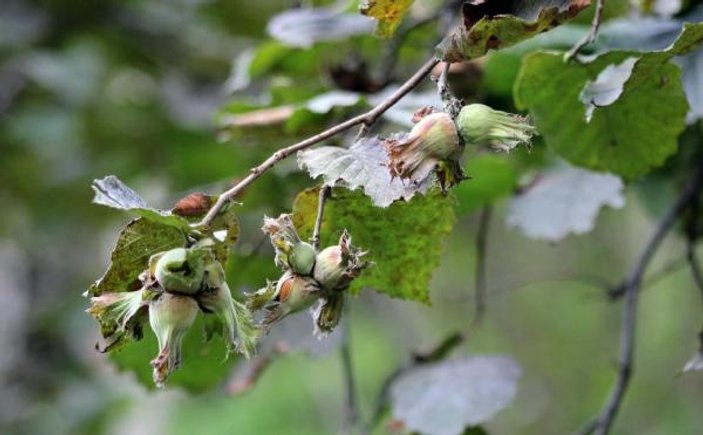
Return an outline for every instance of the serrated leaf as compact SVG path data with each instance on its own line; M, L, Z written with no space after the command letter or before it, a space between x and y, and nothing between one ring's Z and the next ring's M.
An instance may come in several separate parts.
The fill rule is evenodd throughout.
M393 417L403 422L410 430L430 435L455 435L463 433L467 426L476 426L489 420L512 401L517 391L517 384L520 374L520 368L512 359L502 356L475 356L443 361L414 368L401 375L391 386L390 393Z
M144 199L140 197L137 193L112 174L101 179L97 179L93 181L92 187L95 193L93 200L94 203L122 210L128 211L145 218L184 230L188 230L189 224L187 220L180 216L172 214L170 211L158 210L149 206Z
M371 288L388 296L429 303L429 282L434 268L438 265L444 242L455 222L453 199L434 194L414 197L410 202L396 202L386 208L376 207L368 197L357 191L334 189L331 197L327 200L322 228L322 246L334 245L345 228L351 234L354 245L368 251L368 258L375 264L362 272L350 287L356 293L363 288ZM311 237L316 215L319 189L308 189L297 195L293 209L293 219L301 237Z
M364 15L378 19L378 24L375 32L377 36L387 38L392 36L402 20L405 14L412 4L413 0L362 0L360 3L360 12Z
M343 186L351 190L362 188L365 194L371 198L375 206L382 207L387 207L396 200L400 199L409 200L417 191L426 192L430 184L425 182L418 186L412 183L405 183L399 178L392 179L388 168L389 158L383 145L378 137L361 138L349 148L326 146L305 150L298 153L298 163L301 169L306 170L312 178L322 177L325 184L331 186Z
M703 40L703 24L686 25L678 41L665 51L646 53L615 51L604 54L587 63L572 62L564 63L562 53L536 53L526 58L516 84L516 101L519 106L529 109L539 130L548 145L564 158L573 164L597 170L612 172L631 180L647 173L676 151L678 136L685 127L685 117L688 106L681 85L679 68L668 62L673 56L687 53ZM594 107L590 122L586 120L586 109L578 98L591 81L597 81L598 75L611 65L617 65L633 57L638 58L618 98L606 107Z
M443 40L436 48L438 59L449 62L460 62L483 56L490 50L505 48L555 27L572 18L589 5L591 0L546 0L530 1L524 0L509 2L493 0L479 2L464 2L462 9L463 22L459 28Z
M149 257L154 254L163 251L186 245L186 236L180 229L163 223L145 218L137 218L125 226L119 235L117 243L111 255L111 264L103 276L89 288L88 295L95 296L108 292L112 293L133 290L139 287L138 275L147 268Z
M509 205L506 217L507 226L517 227L528 237L556 242L571 233L582 234L593 229L597 215L602 207L606 205L616 208L624 207L623 182L617 177L610 174L602 174L563 165L544 174L524 192L513 199Z
M469 178L453 188L452 193L457 197L457 204L456 208L459 215L466 214L479 209L490 204L496 200L509 195L514 192L518 184L518 177L512 161L502 157L488 154L484 154L469 160L465 168L465 172Z

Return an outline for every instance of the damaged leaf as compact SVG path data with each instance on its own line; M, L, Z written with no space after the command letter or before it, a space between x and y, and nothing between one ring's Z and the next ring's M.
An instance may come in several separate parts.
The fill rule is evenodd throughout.
M531 1L523 0L510 2L493 0L471 0L464 3L462 7L463 22L455 31L448 36L436 47L437 57L443 61L455 63L470 60L485 55L488 51L507 47L551 29L574 17L582 10L590 5L590 0L545 0Z

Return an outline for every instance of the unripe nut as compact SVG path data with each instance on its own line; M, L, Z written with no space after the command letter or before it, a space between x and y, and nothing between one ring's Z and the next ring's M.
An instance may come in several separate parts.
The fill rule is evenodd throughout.
M314 248L309 243L301 242L295 245L288 256L288 261L293 272L302 275L307 276L311 275L316 261L316 253Z

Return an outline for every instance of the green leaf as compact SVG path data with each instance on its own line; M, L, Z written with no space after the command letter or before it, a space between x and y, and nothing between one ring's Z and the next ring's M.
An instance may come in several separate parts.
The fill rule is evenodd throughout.
M365 271L352 283L351 290L357 292L363 288L371 288L392 297L429 303L429 282L434 268L438 265L444 242L455 222L453 199L434 194L414 197L410 202L395 202L387 208L376 208L371 200L360 192L336 188L326 204L322 229L322 247L335 244L344 228L350 232L354 245L368 251L368 259L376 263ZM298 195L293 206L293 219L301 237L311 237L316 215L319 189L308 189Z
M444 39L436 48L438 59L449 62L461 62L483 56L489 51L507 47L551 29L574 17L590 4L590 0L547 0L504 2L493 0L482 2L464 2L462 9L463 23L458 29Z
M541 52L528 56L524 61L516 86L515 96L517 105L529 109L547 144L561 156L573 164L597 170L613 172L630 180L645 174L654 167L659 166L676 151L678 137L685 127L684 121L688 106L681 85L679 68L668 62L675 55L685 54L703 41L703 24L686 25L678 40L667 50L649 53L622 51L609 52L587 63L565 63L562 54ZM621 90L616 88L623 78L609 73L615 96L605 100L605 106L584 106L580 97L597 87L607 86L606 79L601 74L614 65L621 65L633 58L638 58Z
M517 391L517 382L520 376L520 367L510 358L503 356L474 356L442 361L436 363L418 366L407 371L395 380L391 386L390 393L393 417L403 422L410 430L430 435L449 434L460 434L468 427L481 424L489 420L512 401Z
M126 225L119 235L117 243L111 255L111 263L105 274L94 284L88 289L88 295L95 296L108 292L121 292L138 289L140 285L138 278L139 274L147 268L149 257L153 254L178 247L186 246L186 236L180 229L163 223L145 218L137 218Z
M405 14L413 2L413 0L362 0L360 3L360 12L364 15L378 19L378 24L375 32L377 36L388 38L392 36L402 20Z
M486 154L470 159L464 170L469 178L453 188L453 193L458 198L456 209L458 214L463 215L479 209L503 197L508 196L514 192L518 184L517 172L512 161L495 155Z
M606 205L616 208L624 207L623 183L619 178L611 174L602 174L564 165L545 172L523 192L515 197L509 205L506 215L506 223L510 226L518 227L527 237L551 241L558 241L570 233L583 234L593 229L596 219L601 208Z
M169 211L158 210L148 206L145 200L140 197L137 193L112 174L101 179L94 180L92 187L95 192L93 200L94 203L118 209L132 212L142 217L187 231L189 228L189 224L187 220L180 216L174 215Z

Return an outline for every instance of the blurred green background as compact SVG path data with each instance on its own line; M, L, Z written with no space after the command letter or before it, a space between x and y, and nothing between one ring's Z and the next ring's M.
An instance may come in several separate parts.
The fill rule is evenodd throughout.
M265 32L268 19L292 6L288 1L201 0L153 1L3 0L0 9L0 303L0 432L24 434L336 434L343 419L344 384L337 336L318 343L309 336L311 325L305 312L289 324L291 353L275 358L253 387L243 394L233 394L241 375L231 362L217 370L225 380L207 391L191 395L173 387L157 392L141 386L132 374L119 372L94 346L99 334L80 294L103 272L125 215L91 204L91 180L115 173L156 206L167 208L192 189L217 193L275 150L360 110L356 107L337 108L325 114L301 113L295 122L241 130L216 128L224 115L303 101L363 72L384 77L387 43L368 36L321 43L305 50L277 46ZM504 225L505 200L496 204L488 239L488 311L486 320L456 352L460 354L506 354L518 361L523 371L516 400L484 427L492 434L562 434L575 430L599 408L615 376L621 305L607 301L604 283L619 283L657 222L650 210L667 206L672 196L628 189L626 208L601 212L594 232L552 244L529 240ZM348 324L362 415L370 419L383 380L408 359L411 352L430 349L453 331L468 331L472 316L477 213L458 208L458 220L431 284L432 306L391 299L368 290L352 300ZM645 288L641 304L634 380L614 433L643 434L703 434L703 380L699 374L676 375L696 349L701 318L700 297L685 267L679 267ZM258 230L262 216L288 211L297 192L316 183L298 171L292 158L254 184L242 198L242 237L228 274L234 290L253 290L275 275L270 248ZM482 61L455 78L472 98L511 108L510 83L520 60L509 69L484 77ZM439 35L437 26L421 26L408 35L391 70L394 77L405 78L428 56ZM674 235L664 244L650 270L655 272L683 256L684 244ZM531 155L522 149L505 158L528 167L543 158L539 141ZM437 1L417 1L411 14L420 17L440 5ZM260 63L243 76L237 67L252 51ZM629 2L609 2L609 17L629 12ZM181 371L197 377L194 359L186 357ZM390 431L385 423L375 428L375 434Z

